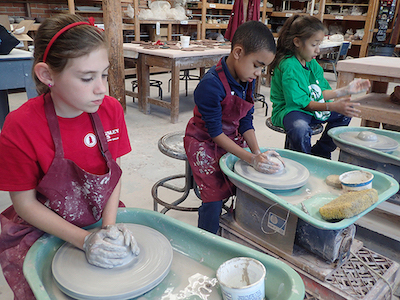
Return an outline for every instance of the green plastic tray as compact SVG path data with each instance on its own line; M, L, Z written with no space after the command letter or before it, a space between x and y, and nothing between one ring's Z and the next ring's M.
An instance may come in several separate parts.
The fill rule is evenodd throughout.
M355 155L359 155L364 156L369 158L373 153L373 158L379 162L386 163L390 163L397 166L400 166L400 147L391 153L387 153L377 150L344 140L345 139L340 138L340 133L359 131L369 131L392 138L400 144L400 132L379 129L367 127L354 127L343 126L339 127L333 128L328 131L328 134L334 141L339 148L351 153Z
M157 230L166 236L170 241L175 253L190 258L193 263L183 267L191 271L199 264L212 270L214 278L217 269L223 262L234 257L245 256L254 258L262 262L266 268L267 274L265 283L266 299L271 300L304 300L305 289L302 279L293 269L283 262L270 256L234 242L204 231L160 213L142 209L125 208L119 210L116 222L141 224ZM58 238L46 234L33 245L26 256L23 269L26 278L35 295L38 300L57 299L53 292L54 285L50 269L53 257L57 250L64 242ZM140 299L160 299L166 290L179 285L183 282L187 281L187 277L180 275L180 271L172 268L166 278L155 288L140 297ZM188 299L199 299L199 296L193 296ZM93 227L101 225L97 222Z
M264 199L272 200L296 215L305 221L319 228L335 230L345 228L354 223L358 219L370 211L396 193L399 189L399 185L397 181L391 177L382 173L372 170L340 162L329 160L306 154L284 149L269 149L277 151L283 158L288 158L297 161L306 167L310 173L310 177L307 184L300 188L287 191L270 191L248 180L233 172L233 167L238 158L230 153L225 154L220 160L220 165L222 170L237 187L260 198L260 202ZM319 208L339 196L329 193L314 194L311 198L307 197L307 190L313 189L310 183L312 178L320 184L325 184L324 180L329 175L336 174L338 175L351 170L365 170L373 173L374 177L372 187L378 191L379 201L361 213L353 217L336 222L329 222L323 219L319 212ZM290 198L299 199L306 207L309 214L302 210L301 203L293 204L285 200ZM268 149L262 149L263 152Z

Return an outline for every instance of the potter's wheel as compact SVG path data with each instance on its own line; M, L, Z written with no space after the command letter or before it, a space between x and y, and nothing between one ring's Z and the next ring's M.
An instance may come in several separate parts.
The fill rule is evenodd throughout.
M125 225L131 230L140 248L140 254L129 263L123 266L110 269L105 269L91 265L87 261L84 252L70 244L66 243L58 250L53 259L52 266L52 272L58 288L66 294L77 299L129 299L140 296L155 287L167 276L172 262L173 252L171 245L165 236L159 232L149 227L141 225L126 223Z
M368 131L350 131L344 132L339 134L339 137L344 140L353 143L380 151L385 152L391 152L397 149L399 145L397 141L389 137ZM359 135L366 132L370 133L370 137L365 139L364 139Z
M297 188L301 187L306 184L310 174L307 168L301 164L293 160L288 159L284 157L285 168L281 172L274 174L267 174L256 171L255 169L246 162L242 160L237 161L234 166L234 172L254 183L264 188L272 190L288 190Z

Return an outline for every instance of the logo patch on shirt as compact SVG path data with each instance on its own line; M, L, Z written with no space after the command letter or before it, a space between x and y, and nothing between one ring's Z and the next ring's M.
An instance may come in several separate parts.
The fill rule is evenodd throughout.
M115 128L117 129L110 130L105 132L105 137L106 135L107 141L108 143L112 141L118 140L119 138L119 128Z
M92 133L88 133L84 138L84 142L86 146L90 148L94 147L97 143L97 139L95 135Z

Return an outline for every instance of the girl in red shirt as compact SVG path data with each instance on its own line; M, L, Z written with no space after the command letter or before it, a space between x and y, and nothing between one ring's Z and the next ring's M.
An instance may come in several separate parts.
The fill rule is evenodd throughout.
M14 293L16 299L36 299L23 275L22 268L26 253L35 241L45 232L56 236L83 250L89 263L104 268L110 268L122 264L125 258L140 253L133 235L121 224L115 224L120 192L120 157L131 151L122 107L116 99L106 96L109 65L107 47L103 31L95 26L92 20L88 22L75 15L61 14L43 22L38 31L35 40L33 73L39 96L30 100L7 116L0 137L0 164L3 169L0 173L0 189L9 192L13 204L1 214L0 261L4 275ZM102 229L92 233L82 228L102 219ZM114 245L113 240L123 236L126 246Z

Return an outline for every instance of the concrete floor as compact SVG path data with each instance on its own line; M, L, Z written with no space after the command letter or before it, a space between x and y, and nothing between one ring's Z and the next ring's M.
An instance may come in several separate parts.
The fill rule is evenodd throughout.
M151 194L151 188L156 181L167 176L184 172L184 162L169 157L161 153L158 149L157 144L160 137L167 133L184 130L188 121L192 116L192 111L194 107L193 94L197 81L189 81L189 95L185 97L184 83L181 81L179 121L175 124L170 123L169 111L163 108L152 106L150 115L146 115L138 110L137 103L133 102L131 97L127 97L126 122L132 147L132 152L122 158L122 171L123 169L121 199L127 207L138 207L153 210L153 200ZM254 124L258 140L261 147L272 147L283 148L285 136L266 127L265 122L265 109L259 101L255 105ZM168 215L194 226L197 224L197 213L170 211ZM14 110L27 100L26 93L16 93L9 96L10 109ZM12 294L1 273L0 278L0 299L13 299ZM168 74L152 75L152 79L162 80L164 99L170 98L168 91ZM0 212L8 207L11 203L7 192L0 192ZM200 202L192 192L185 205L199 206ZM331 73L325 73L333 89L336 85L335 76ZM261 94L265 95L267 101L269 102L269 88L261 85ZM360 119L354 118L350 126L360 126ZM151 88L151 93L155 98L158 94L157 88ZM126 88L131 89L131 79L126 79ZM337 161L338 149L333 154L333 159ZM165 199L172 199L173 195L164 194ZM272 112L270 103L268 115ZM314 135L313 140L319 137ZM197 71L191 71L194 75Z

